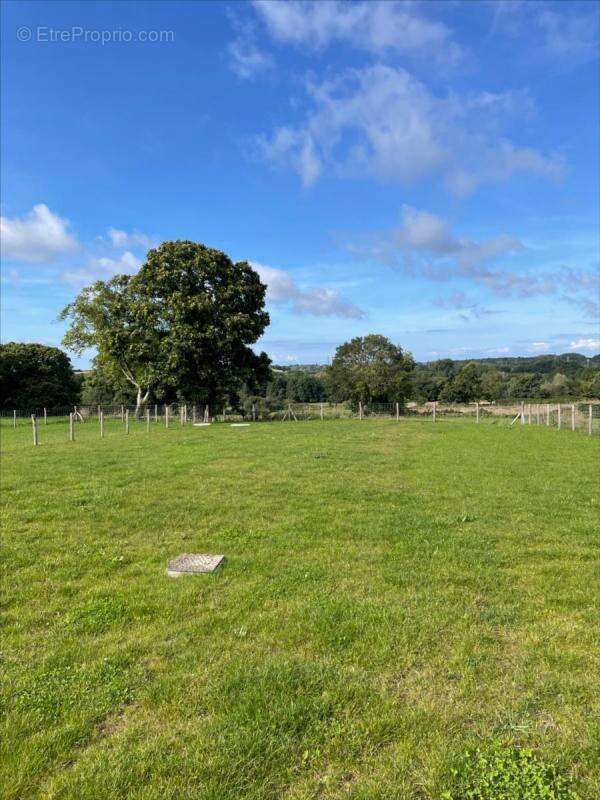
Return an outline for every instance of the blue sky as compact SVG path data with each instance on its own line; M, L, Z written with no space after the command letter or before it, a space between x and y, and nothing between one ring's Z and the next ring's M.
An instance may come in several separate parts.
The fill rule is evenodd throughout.
M599 298L598 44L600 5L594 2L278 2L3 2L3 16L2 199L2 339L59 344L64 330L56 315L81 287L98 278L136 270L149 246L166 239L191 238L254 264L267 284L271 324L260 344L276 362L325 362L344 339L372 332L383 333L422 360L577 351L600 353Z

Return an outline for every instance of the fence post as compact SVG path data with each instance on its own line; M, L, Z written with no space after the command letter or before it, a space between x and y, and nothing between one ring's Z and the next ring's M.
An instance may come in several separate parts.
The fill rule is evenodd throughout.
M150 430L150 411L148 407L146 410L146 431L149 432Z
M575 431L575 405L571 403L571 427L572 431Z
M16 428L16 425L17 413L15 409L13 412L13 427Z
M524 425L525 423L524 408L524 404L525 403L521 402L520 417L520 421L521 425Z
M47 410L44 406L43 412L44 416L44 425L47 425Z
M320 418L322 422L324 418L324 416L323 403L321 401L320 406Z
M157 423L158 421L158 406L156 403L154 406L154 422Z
M31 417L33 432L33 446L37 446L39 442L38 439L38 434L37 419L35 415L36 414L32 414Z
M592 404L589 404L588 415L588 435L592 436Z
M536 423L539 427L540 423L540 407L539 403L537 404L536 405Z
M480 421L480 405L478 401L476 404L476 422L479 423Z
M256 416L255 405L253 402L252 407L252 418L253 422L256 421Z
M363 416L362 406L362 402L363 401L359 400L359 420L362 420Z
M433 401L433 413L432 417L434 424L436 421L436 411L437 401Z
M226 408L224 404L223 408L222 417L222 421L225 422L226 420Z
M395 406L396 414L396 419L398 422L399 418L399 402L396 402Z
M557 426L560 431L561 428L561 404L558 404L557 411Z
M528 424L531 425L532 421L531 403L529 403L528 406Z
M74 416L72 412L71 412L69 416L69 439L70 441L74 441Z
M546 404L546 425L549 426L550 424L550 404Z
M165 412L165 426L168 430L169 424L169 405L165 404L164 408Z
M100 433L100 437L103 438L104 436L104 419L103 412L101 409L99 412Z
M101 408L100 405L98 405L97 410L98 419L100 419L101 412Z
M129 411L128 407L125 411L125 433L128 434L129 432Z
M123 423L124 419L124 407L125 406L121 405L121 420Z

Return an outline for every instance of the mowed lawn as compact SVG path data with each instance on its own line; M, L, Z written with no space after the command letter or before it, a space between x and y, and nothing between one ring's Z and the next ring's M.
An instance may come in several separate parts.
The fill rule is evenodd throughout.
M40 425L41 446L32 447L30 427L2 427L3 577L3 713L2 798L86 800L254 800L326 798L434 800L453 785L452 769L467 748L502 742L528 746L575 778L583 800L600 798L599 475L600 439L553 429L472 422L368 420L181 427L133 423L129 436L113 421L101 441L96 421L77 425L75 442L69 443L65 424ZM182 552L224 553L229 561L219 573L170 579L164 575L168 559Z

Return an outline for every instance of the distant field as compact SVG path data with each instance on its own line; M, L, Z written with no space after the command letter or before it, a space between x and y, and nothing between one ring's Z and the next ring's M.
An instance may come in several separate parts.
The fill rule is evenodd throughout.
M575 779L582 800L600 798L600 683L598 438L542 427L484 423L371 420L255 424L247 428L154 426L150 434L137 422L128 436L111 420L101 441L96 422L76 426L76 442L69 443L64 422L40 426L42 446L32 447L30 426L2 427L3 578L3 715L2 798L14 800L307 800L311 798L367 800L436 800L453 785L452 769L466 748L503 742L529 746ZM165 575L167 560L182 552L224 553L229 561L221 573L170 580Z

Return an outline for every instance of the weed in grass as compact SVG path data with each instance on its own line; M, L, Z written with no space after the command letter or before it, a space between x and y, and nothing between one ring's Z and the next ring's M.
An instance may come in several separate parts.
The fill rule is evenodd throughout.
M575 790L570 779L560 774L556 766L541 760L529 749L521 749L514 747L499 747L486 751L478 750L467 754L461 766L455 772L457 788L442 795L442 800L581 800Z

